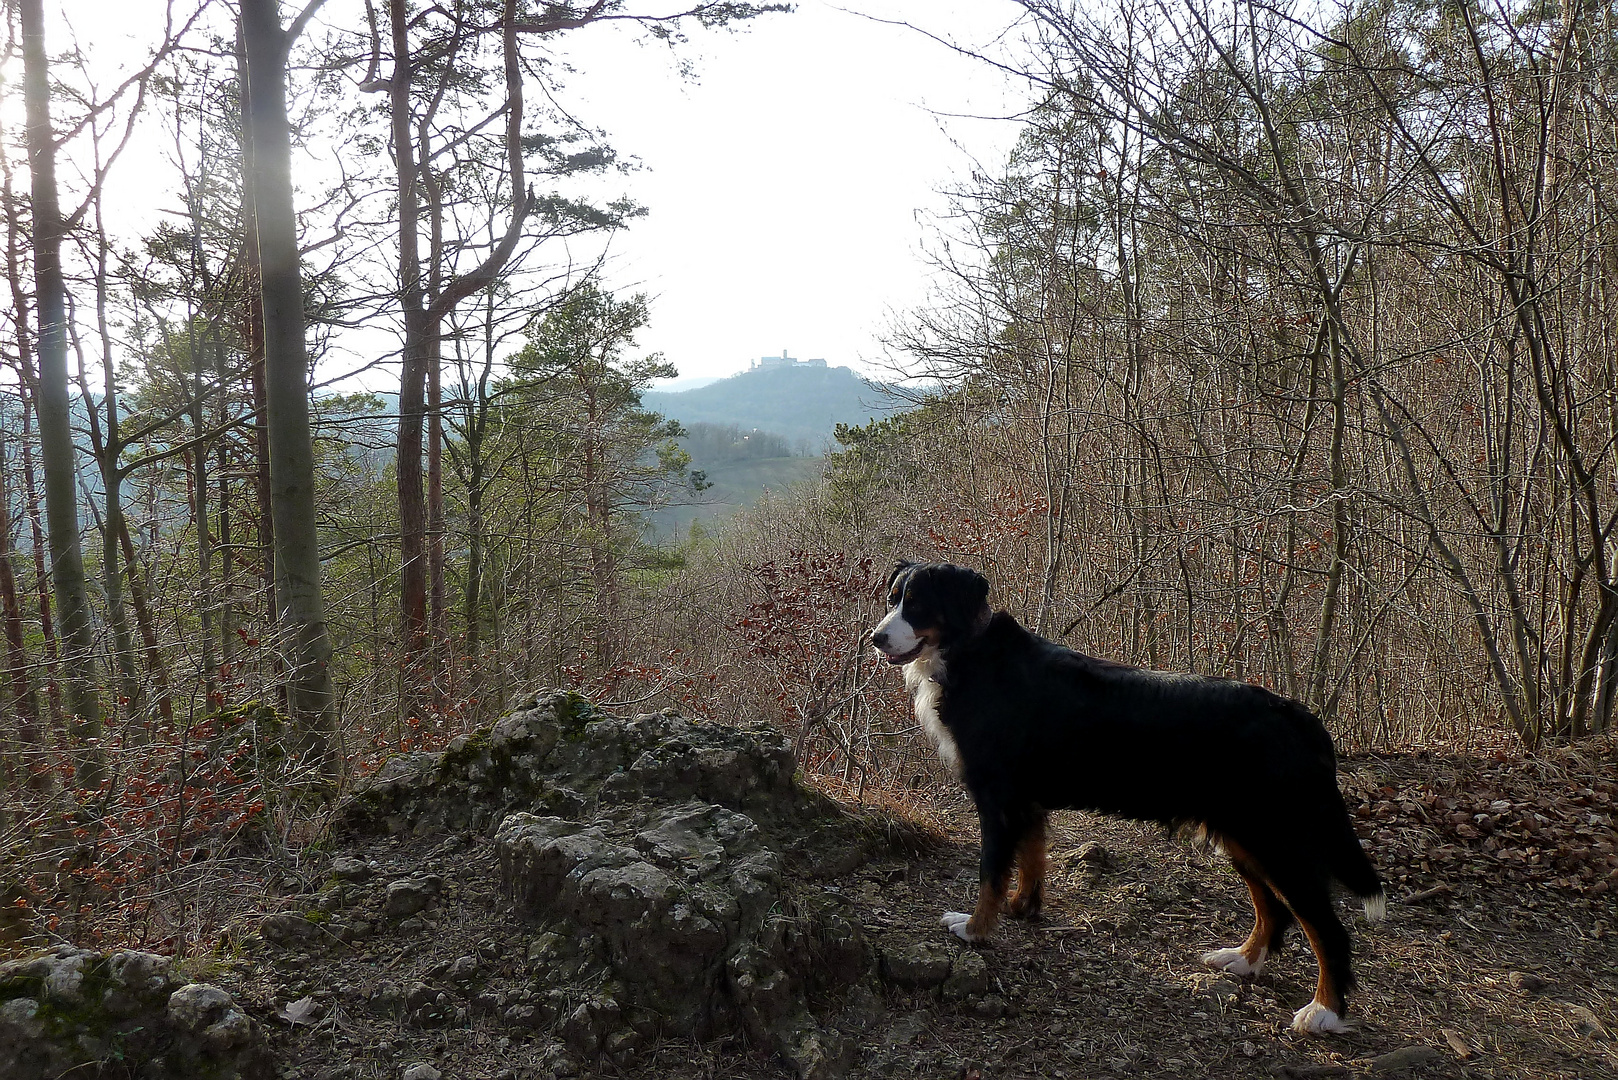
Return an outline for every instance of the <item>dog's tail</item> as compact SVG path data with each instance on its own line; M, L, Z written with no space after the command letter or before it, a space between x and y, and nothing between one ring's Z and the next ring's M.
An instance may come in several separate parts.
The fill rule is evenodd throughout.
M1386 893L1383 883L1360 842L1345 808L1340 817L1340 832L1328 855L1333 875L1351 892L1362 901L1365 916L1369 922L1381 922L1386 916Z

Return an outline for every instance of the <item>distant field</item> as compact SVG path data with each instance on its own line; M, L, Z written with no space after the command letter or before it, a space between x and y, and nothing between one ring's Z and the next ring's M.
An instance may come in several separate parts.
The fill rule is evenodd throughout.
M707 478L714 486L699 494L700 504L667 507L648 517L656 538L678 541L684 539L693 520L707 522L726 517L754 502L767 490L779 490L796 481L818 476L822 466L822 459L815 457L780 457L756 459L708 469Z

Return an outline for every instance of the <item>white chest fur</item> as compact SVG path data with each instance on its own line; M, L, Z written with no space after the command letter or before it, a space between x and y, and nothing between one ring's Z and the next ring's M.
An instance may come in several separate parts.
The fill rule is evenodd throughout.
M958 748L950 732L939 717L939 705L944 692L939 680L944 674L943 660L935 649L927 649L922 656L904 666L905 687L911 694L916 717L923 730L935 746L942 761L953 772L960 775L961 766Z

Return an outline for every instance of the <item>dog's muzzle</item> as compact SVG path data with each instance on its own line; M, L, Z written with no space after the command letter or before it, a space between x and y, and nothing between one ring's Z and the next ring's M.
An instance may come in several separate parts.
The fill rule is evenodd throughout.
M901 665L909 662L920 656L926 645L925 641L918 643L914 649L902 654L892 654L888 648L888 635L884 633L877 633L872 635L871 644L880 652L890 665Z

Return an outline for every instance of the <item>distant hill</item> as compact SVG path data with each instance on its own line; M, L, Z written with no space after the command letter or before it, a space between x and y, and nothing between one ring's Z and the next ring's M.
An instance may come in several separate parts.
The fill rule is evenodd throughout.
M698 495L695 503L664 507L646 516L654 537L678 541L687 537L693 520L708 523L727 517L758 501L766 491L782 492L792 483L820 476L824 460L818 457L776 457L737 461L710 467L704 470L707 480L712 486Z
M849 369L802 362L759 367L701 387L680 392L647 391L642 396L643 406L685 424L706 423L737 426L744 430L757 429L784 437L802 451L817 455L824 449L838 423L862 424L905 408L905 403L880 388L874 388Z

